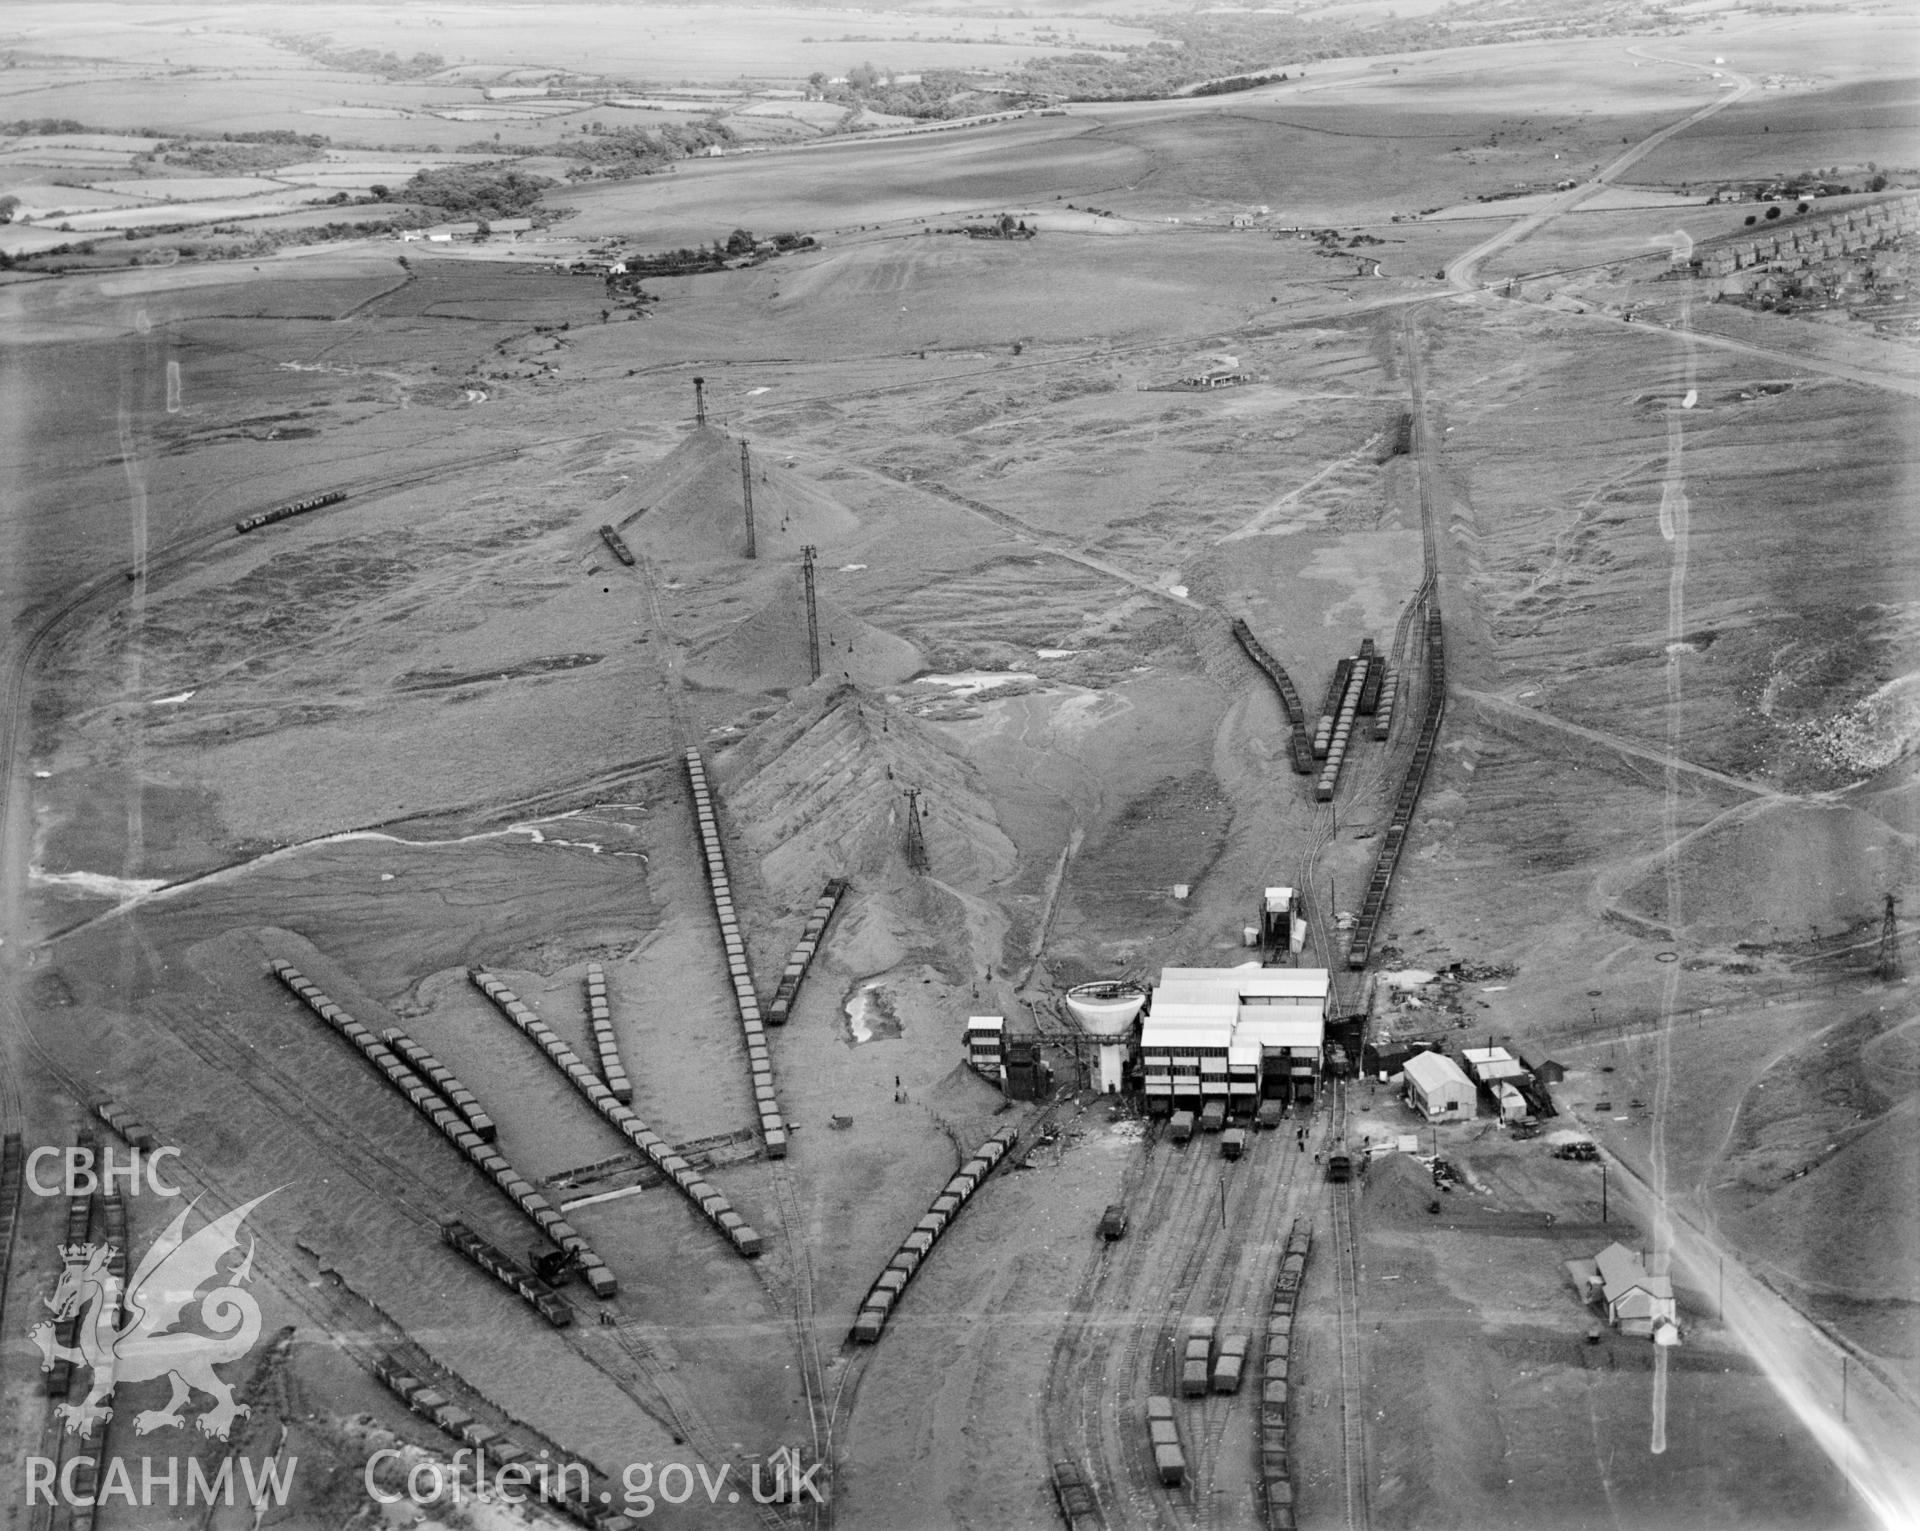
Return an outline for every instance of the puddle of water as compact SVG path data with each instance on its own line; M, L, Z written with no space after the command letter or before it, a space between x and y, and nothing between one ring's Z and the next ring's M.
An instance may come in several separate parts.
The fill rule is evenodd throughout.
M116 899L137 898L167 886L165 879L131 879L84 871L53 874L32 870L29 880L42 885L69 888L92 896Z
M892 1008L892 996L877 980L858 987L844 1004L850 1043L856 1045L877 1039L897 1039L902 1031L900 1020Z
M1000 672L972 671L941 675L925 675L917 677L915 683L946 686L961 695L970 696L984 690L1015 682L1030 682L1038 678L1030 672L1010 671Z

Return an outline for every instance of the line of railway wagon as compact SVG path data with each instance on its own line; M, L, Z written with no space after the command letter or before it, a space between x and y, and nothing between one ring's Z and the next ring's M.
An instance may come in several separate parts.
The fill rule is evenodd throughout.
M763 1250L762 1237L738 1215L727 1197L702 1178L699 1172L629 1108L619 1102L608 1087L505 984L482 969L469 969L470 980L497 1008L539 1047L598 1112L631 1143L642 1151L721 1232L740 1254L751 1259Z
M875 1344L908 1284L929 1256L934 1244L1009 1150L1018 1142L1019 1129L1009 1124L985 1141L933 1201L927 1214L919 1220L869 1290L862 1303L849 1335L855 1343Z
M685 766L693 798L708 877L746 1044L759 1119L769 1158L784 1158L787 1152L788 1132L774 1090L771 1057L734 904L712 793L698 749L689 748L685 753Z
M108 1097L100 1096L88 1101L88 1109L131 1146L143 1152L151 1153L159 1146L157 1136L130 1108Z
M789 1018L801 984L817 951L827 926L850 885L846 879L834 878L827 883L784 967L775 994L768 1007L767 1020L770 1025L784 1026Z
M621 1058L611 1021L610 1003L603 970L599 963L588 963L584 980L589 1019L602 1078L616 1099L623 1104L631 1104L632 1090L630 1080Z
M599 535L608 548L623 565L631 567L635 565L636 559L624 539L612 524L602 524L599 528Z
M1336 710L1321 720L1322 733L1315 736L1315 755L1323 758L1323 766L1315 788L1316 801L1328 801L1332 799L1367 683L1376 663L1371 638L1364 640L1361 653L1343 662L1347 672L1339 697ZM1373 695L1379 695L1376 684Z
M93 1504L98 1488L100 1463L107 1458L110 1421L103 1421L99 1440L75 1441L64 1429L57 1434L54 1447L59 1481L72 1484L69 1496L75 1502L69 1512L67 1531L92 1531L95 1513ZM57 1360L47 1376L47 1391L56 1403L78 1403L90 1390L91 1379L84 1378L67 1360ZM88 1243L92 1232L93 1204L92 1194L79 1194L68 1197L65 1247ZM62 1347L73 1348L80 1320L77 1316L56 1325L56 1340ZM97 1138L89 1127L76 1132L75 1149L95 1150ZM98 1316L111 1327L121 1322L118 1308ZM125 1284L125 1265L124 1258L115 1261L115 1272ZM125 1244L124 1204L120 1205L121 1246Z
M1261 1473L1268 1531L1294 1531L1295 1521L1288 1423L1289 1384L1288 1377L1293 1319L1311 1245L1311 1229L1297 1222L1290 1234L1285 1255L1274 1286L1266 1335L1260 1430Z
M1306 731L1306 715L1299 697L1287 672L1256 637L1243 619L1235 618L1232 623L1232 630L1245 651L1267 675L1278 691L1289 725L1290 760L1295 774L1310 775L1313 771L1313 757L1310 739Z
M1446 700L1446 679L1444 635L1440 610L1436 604L1426 614L1427 693L1414 753L1379 848L1359 915L1348 942L1347 965L1355 970L1365 967L1380 922L1428 768L1436 748Z
M466 1088L450 1070L422 1045L395 1026L382 1032L383 1040L418 1073L424 1077L446 1101L458 1111L476 1136L484 1143L491 1143L497 1140L497 1127L490 1115L481 1108L473 1092Z
M438 1426L450 1438L469 1448L496 1473L512 1466L524 1475L520 1484L509 1485L562 1511L575 1522L596 1531L635 1531L636 1521L597 1502L591 1483L597 1471L582 1458L555 1458L544 1448L537 1450L485 1424L449 1399L426 1379L416 1376L401 1357L383 1353L374 1364L374 1376L414 1413Z
M344 500L347 496L345 491L331 491L320 495L289 503L247 517L235 523L235 533L242 534L276 522Z
M577 1317L572 1306L549 1285L519 1263L482 1238L459 1219L444 1215L438 1220L441 1236L444 1242L527 1301L548 1323L557 1328L572 1325Z
M483 1142L466 1117L409 1067L389 1046L286 961L275 958L270 971L314 1013L353 1046L484 1175L491 1180L544 1235L577 1258L584 1279L597 1297L608 1298L618 1292L615 1276L584 1239L491 1144Z
M61 1352L73 1349L80 1320L77 1316L56 1322L55 1335L59 1348L51 1367L44 1370L46 1391L56 1399L68 1396L72 1365ZM92 1199L89 1193L68 1196L68 1201L63 1249L85 1244L89 1241L92 1216ZM75 1135L74 1148L90 1154L96 1149L96 1139L92 1129L82 1127ZM85 1492L91 1493L90 1484Z
M1172 1397L1152 1394L1146 1401L1146 1416L1149 1444L1154 1460L1156 1472L1162 1484L1177 1487L1186 1477L1186 1454L1179 1434Z
M24 1183L25 1148L20 1132L8 1132L0 1142L0 1310L4 1309L8 1272L11 1268L13 1244Z

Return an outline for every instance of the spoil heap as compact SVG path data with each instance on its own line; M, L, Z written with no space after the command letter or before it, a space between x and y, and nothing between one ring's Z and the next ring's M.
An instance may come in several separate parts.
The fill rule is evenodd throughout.
M599 516L618 529L637 553L685 557L746 556L747 546L740 466L740 439L712 426L701 426L604 506ZM797 557L803 544L827 544L858 529L858 519L847 507L800 477L756 453L750 456L756 549L759 557Z
M1881 911L1883 892L1911 886L1920 875L1920 860L1910 839L1864 808L1839 803L1786 800L1757 803L1721 817L1702 830L1681 839L1664 856L1649 862L1646 872L1619 900L1627 911L1663 925L1668 919L1668 859L1678 860L1681 928L1696 940L1799 941L1813 930L1831 935L1843 929L1871 930Z
M911 879L905 859L907 787L920 788L923 832L933 876L945 883L980 888L1011 874L1017 857L966 757L926 725L887 706L881 699L852 685L810 688L724 753L715 764L727 801L768 885L791 897L811 897L826 876L840 876L868 889Z
M803 578L797 569L780 581L770 601L732 630L693 656L688 668L695 679L743 690L777 691L809 684L811 677ZM816 603L823 680L877 687L895 684L925 668L921 652L905 640L868 624L821 596Z

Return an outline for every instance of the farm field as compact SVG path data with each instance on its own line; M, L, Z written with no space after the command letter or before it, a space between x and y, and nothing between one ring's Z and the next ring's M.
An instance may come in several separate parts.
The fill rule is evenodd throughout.
M200 1223L257 1198L221 1272L260 1323L213 1377L253 1411L218 1430L135 1427L160 1381L127 1373L90 1438L66 1430L28 1330L58 1303L70 1201L24 1189L0 1265L0 1480L94 1453L158 1471L300 1459L278 1526L400 1524L409 1467L443 1476L475 1438L586 1465L591 1503L514 1524L1038 1531L1063 1523L1057 1464L1073 1464L1108 1528L1893 1531L1920 1515L1920 1169L1912 980L1878 970L1889 895L1903 970L1915 964L1920 542L1911 514L1920 348L1834 305L1777 313L1668 255L1766 217L1723 182L1888 181L1781 211L1780 231L1920 191L1901 16L1714 11L1611 34L1311 60L1305 77L1216 97L1036 106L1006 120L862 141L830 131L846 108L746 90L823 69L980 67L1151 36L1134 9L303 6L298 31L438 65L394 78L295 51L284 6L21 6L4 23L6 118L81 122L0 143L0 249L0 607L0 1120L28 1146L64 1147L110 1097L151 1127ZM1376 1047L1502 1045L1556 1072L1537 1135L1478 1113L1435 1128L1389 1083L1336 1062L1238 1157L1095 1085L1094 1054L1063 1007L1072 985L1246 962L1263 888L1299 889L1333 1018ZM1287 712L1233 622L1265 645L1312 708L1365 639L1404 666L1388 737L1359 728L1330 799L1291 766ZM696 122L713 103L771 137L619 180L570 178L583 123ZM1677 1346L1615 1330L1567 1271L1616 1240L1671 1264ZM1199 1318L1257 1339L1241 1388L1175 1399L1184 1481L1166 1483L1147 1442L1146 1397L1181 1392L1179 1340ZM464 1147L445 1109L273 974L289 962L375 1037L397 1030L453 1072L493 1129ZM552 1321L442 1240L445 1216L528 1264L581 1240L619 1289L548 1266L574 1323ZM981 1144L1013 1128L1015 1149L949 1209L871 1345L851 1333L876 1280ZM968 1065L964 1034L983 1015L1036 1045L1054 1085L1033 1101ZM755 1505L750 1476L786 1452L819 1467L827 1505ZM506 170L545 176L529 229L474 237ZM1406 839L1370 949L1347 960L1384 843ZM296 235L376 217L477 226L453 238ZM184 1202L125 1197L135 1266ZM103 1501L94 1531L186 1524L187 1510ZM1412 818L1397 810L1428 704L1445 703ZM7 1528L67 1531L76 1507L12 1495ZM504 1526L505 1507L441 1504L410 1524ZM411 1407L376 1375L386 1357L443 1400ZM811 958L783 1026L759 1020L801 957ZM637 1127L603 1103L611 1038ZM1891 285L1911 236L1886 234L1867 258ZM405 201L424 166L473 198ZM646 111L577 88L619 72ZM557 1039L479 989L484 969Z

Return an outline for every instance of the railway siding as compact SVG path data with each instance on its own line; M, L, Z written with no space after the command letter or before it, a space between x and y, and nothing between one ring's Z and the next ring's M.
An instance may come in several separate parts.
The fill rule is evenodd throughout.
M1010 1124L987 1139L934 1199L927 1214L918 1221L866 1293L849 1336L860 1345L876 1343L910 1281L930 1255L934 1244L1020 1137L1018 1129Z
M611 1297L618 1289L613 1274L585 1240L494 1147L482 1141L465 1119L386 1045L290 963L276 958L269 970L329 1027L352 1045L550 1240L577 1258L586 1281L598 1297Z
M727 1197L707 1182L695 1168L614 1095L511 989L484 969L468 969L471 982L514 1024L537 1045L606 1120L666 1174L697 1209L744 1256L750 1258L762 1253L762 1237L738 1215Z
M775 1094L771 1056L733 900L714 799L698 749L688 747L683 758L693 799L708 879L746 1047L761 1131L771 1158L784 1158L787 1152L789 1134Z
M1292 682L1286 671L1258 639L1244 620L1236 617L1231 624L1234 635L1250 658L1267 674L1279 693L1290 728L1289 745L1291 765L1297 775L1310 775L1313 771L1312 745L1306 730L1306 714Z

